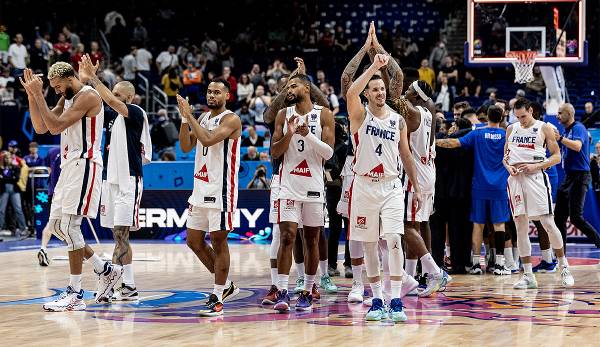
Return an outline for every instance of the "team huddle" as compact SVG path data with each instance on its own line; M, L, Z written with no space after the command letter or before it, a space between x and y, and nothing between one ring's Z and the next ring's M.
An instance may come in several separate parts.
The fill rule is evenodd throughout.
M532 271L529 220L539 220L547 233L561 268L562 284L567 287L574 284L564 252L562 235L554 222L551 189L545 170L560 162L560 153L552 127L534 118L530 103L522 98L514 106L517 122L501 130L502 111L493 106L488 109L489 122L462 139L435 140L436 126L432 87L425 82L404 74L397 62L379 45L372 23L365 44L349 63L342 76L342 95L347 103L350 135L349 152L342 170L342 196L336 210L346 221L353 281L347 302L371 306L364 319L374 322L388 318L395 322L407 321L401 300L408 295L427 297L445 288L452 279L431 257L429 220L434 211L436 146L476 148L476 141L489 140L502 148L494 166L496 181L488 183L509 186L503 196L489 196L473 201L474 225L493 224L497 246L505 243L504 223L513 218L516 226L519 253L524 273L514 287L518 289L538 288ZM152 158L147 117L143 109L131 104L136 89L129 82L118 83L111 92L99 80L89 57L83 57L78 76L70 65L56 62L47 74L52 88L62 96L57 106L50 111L42 95L42 79L26 69L22 82L28 94L32 122L37 133L61 134L61 173L52 201L49 229L69 246L70 282L65 292L56 300L43 305L47 311L85 310L81 280L83 259L90 260L98 277L96 303L138 299L133 273L129 231L136 230L143 185L142 165ZM296 58L297 70L278 79L278 93L263 116L271 131L272 178L270 220L274 227L270 253L271 287L261 303L279 312L288 312L295 296L294 310L311 311L322 290L331 293L338 290L327 274L327 254L323 250L326 202L325 163L334 155L335 121L327 100L308 77L302 59ZM237 204L242 124L238 116L226 108L230 85L225 79L213 79L208 86L206 98L209 110L196 118L186 98L177 97L182 123L178 139L184 153L195 149L194 184L187 215L187 245L214 277L214 288L200 316L222 316L225 301L239 293L239 289L229 278L230 258L226 235L233 230L233 217ZM103 261L85 242L80 229L84 217L95 218L99 209L103 227L112 228L116 243L112 262ZM495 275L510 275L503 253L496 256ZM288 289L293 258L299 275L294 289ZM367 53L372 63L355 79L358 68ZM101 152L102 128L106 128L105 149ZM415 279L420 260L423 283ZM474 267L479 266L479 252L474 248ZM368 283L373 297L365 297Z

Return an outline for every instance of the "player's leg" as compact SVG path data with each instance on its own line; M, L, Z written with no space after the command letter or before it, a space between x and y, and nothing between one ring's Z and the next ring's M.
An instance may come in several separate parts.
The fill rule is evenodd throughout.
M40 249L37 254L38 262L40 266L49 266L50 262L47 252L47 247L52 235L50 224L50 220L45 226L42 231L42 235Z
M539 264L533 267L533 273L537 272L544 273L548 272L552 273L556 271L556 266L557 264L554 258L548 234L540 220L534 220L533 222L536 227L537 231L538 237L541 253L541 260Z
M529 237L529 220L526 214L521 214L514 217L515 226L516 226L518 240L520 257L524 270L524 274L514 286L515 289L533 289L537 288L537 282L533 273L531 261L531 245Z
M301 204L293 200L279 200L279 213L278 217L280 233L280 244L277 256L278 274L278 288L277 301L273 308L277 311L280 312L288 311L290 298L288 292L289 276L292 260L292 252L297 235L298 225L301 220Z
M562 237L559 230L555 224L554 219L552 215L547 214L539 217L541 223L547 231L549 240L552 247L558 259L558 263L561 274L562 284L565 287L572 287L574 284L574 280L568 268L569 266L564 250L564 246Z
M363 280L362 275L364 268L364 251L363 246L361 241L348 240L351 261L352 275L353 280L351 292L348 295L348 302L359 303L363 301L364 288L364 284Z
M327 238L328 258L328 273L330 277L339 276L340 274L339 270L337 269L338 261L337 257L341 232L342 232L342 216L337 212L336 208L341 197L342 191L341 187L329 186L328 185L326 194L327 202L326 206L329 219L329 237Z
M417 249L424 245L423 242L422 246L418 240L417 231L419 227L419 222L406 221L404 222L405 236L405 241L407 245L406 250L406 273L414 278L417 274L418 254ZM426 249L419 249L419 251L427 253Z
M293 293L299 294L304 288L305 270L304 256L303 235L303 229L299 224L298 226L293 246L293 250L294 266L296 270L297 276L296 282L296 286Z
M115 246L112 259L113 263L123 266L123 278L121 287L116 290L112 300L134 301L138 299L139 295L135 285L133 267L132 261L133 257L133 252L129 240L130 226L116 226L113 230L113 236L115 240Z
M272 239L270 247L270 263L271 285L269 291L262 301L263 305L275 305L276 296L278 289L277 277L278 273L277 268L277 253L279 248L280 242L280 235L279 226L276 222L273 225Z
M365 265L367 275L367 279L373 294L372 306L367 313L366 320L371 321L378 321L383 319L387 316L387 312L385 310L383 298L383 290L379 270L380 266L379 261L378 245L377 242L363 242Z
M215 274L215 264L216 254L213 248L209 246L205 239L206 233L198 229L191 228L196 226L190 223L191 217L189 214L188 218L187 235L186 243L189 248L193 251L196 256L202 263L211 274Z
M471 239L471 247L472 251L471 258L471 265L470 274L477 275L481 275L483 272L480 265L481 249L483 239L484 227L487 220L489 206L486 204L487 200L482 199L472 198L471 205L470 220L473 224Z
M319 269L321 273L319 287L324 289L326 293L336 293L338 289L336 285L333 282L329 274L329 263L328 258L333 257L337 258L337 246L335 249L335 253L331 254L329 252L329 241L326 237L323 226L322 228L321 226L319 234L319 242L318 246L319 252ZM339 246L339 235L338 233L336 242ZM339 275L339 270L336 274Z

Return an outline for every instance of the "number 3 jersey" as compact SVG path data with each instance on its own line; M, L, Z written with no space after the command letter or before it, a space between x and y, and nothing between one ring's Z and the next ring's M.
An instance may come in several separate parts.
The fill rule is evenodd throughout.
M280 168L280 186L279 199L284 199L308 202L315 202L324 203L324 171L323 167L324 163L323 158L319 156L311 144L301 134L294 134L288 148L284 154ZM295 106L291 106L286 109L286 119L283 128L284 136L287 132L287 125L289 120L294 114L297 116L296 121L298 125L307 124L310 132L321 141L322 131L320 118L323 107L314 105L312 110L308 113L300 116L295 110Z
M192 194L188 201L192 206L205 208L218 209L222 211L231 212L236 209L238 197L238 176L240 161L240 137L233 139L227 138L209 147L203 146L200 141L197 141L195 158L194 177L194 186ZM210 112L204 114L198 119L201 126L211 132L218 127L223 117L233 112L227 110L222 113L214 117L210 118Z
M366 114L362 124L353 136L355 147L355 161L353 170L356 175L377 178L398 177L401 170L401 165L398 148L400 137L399 123L400 123L400 115L386 106L388 112L388 116L382 119L378 118L372 114L368 107L365 107Z

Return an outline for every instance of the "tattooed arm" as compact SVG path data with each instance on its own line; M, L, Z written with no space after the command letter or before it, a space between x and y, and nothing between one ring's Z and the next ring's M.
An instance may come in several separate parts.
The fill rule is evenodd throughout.
M263 118L265 123L270 124L274 122L278 112L282 109L286 107L285 101L287 94L287 86L282 89L282 90L276 97L272 99L271 103L265 110L263 114Z
M444 148L456 148L461 146L460 141L456 138L447 138L445 139L440 139L436 140L436 146Z
M388 98L394 100L398 98L402 95L404 75L397 61L392 56L386 69L382 70L382 77L388 91ZM376 35L374 25L372 22L372 28L369 32L372 37L372 49L368 52L371 59L377 54L383 54L390 55L378 41Z

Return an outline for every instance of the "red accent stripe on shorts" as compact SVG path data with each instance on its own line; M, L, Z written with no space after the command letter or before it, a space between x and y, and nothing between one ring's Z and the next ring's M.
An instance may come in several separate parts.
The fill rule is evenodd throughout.
M92 117L91 120L90 132L91 144L90 148L88 150L88 158L93 160L94 152L95 134L96 118L97 117Z
M237 156L237 150L238 138L237 138L233 141L231 153L230 176L230 194L229 201L230 199L229 205L228 203L230 209L234 209L234 196L236 188L235 177L235 172ZM230 227L231 225L231 220L230 222ZM231 219L231 217L228 218Z
M91 197L93 192L94 185L96 172L96 167L97 165L94 161L93 164L93 172L89 190L88 191L87 200L86 198L86 203L85 207L83 211L83 215L87 215L89 209Z
M278 224L281 223L280 213L281 209L281 199L276 200L278 201L277 218L277 222Z
M514 217L514 208L512 202L512 196L510 190L510 186L507 180L507 190L509 198L509 204L511 211Z

